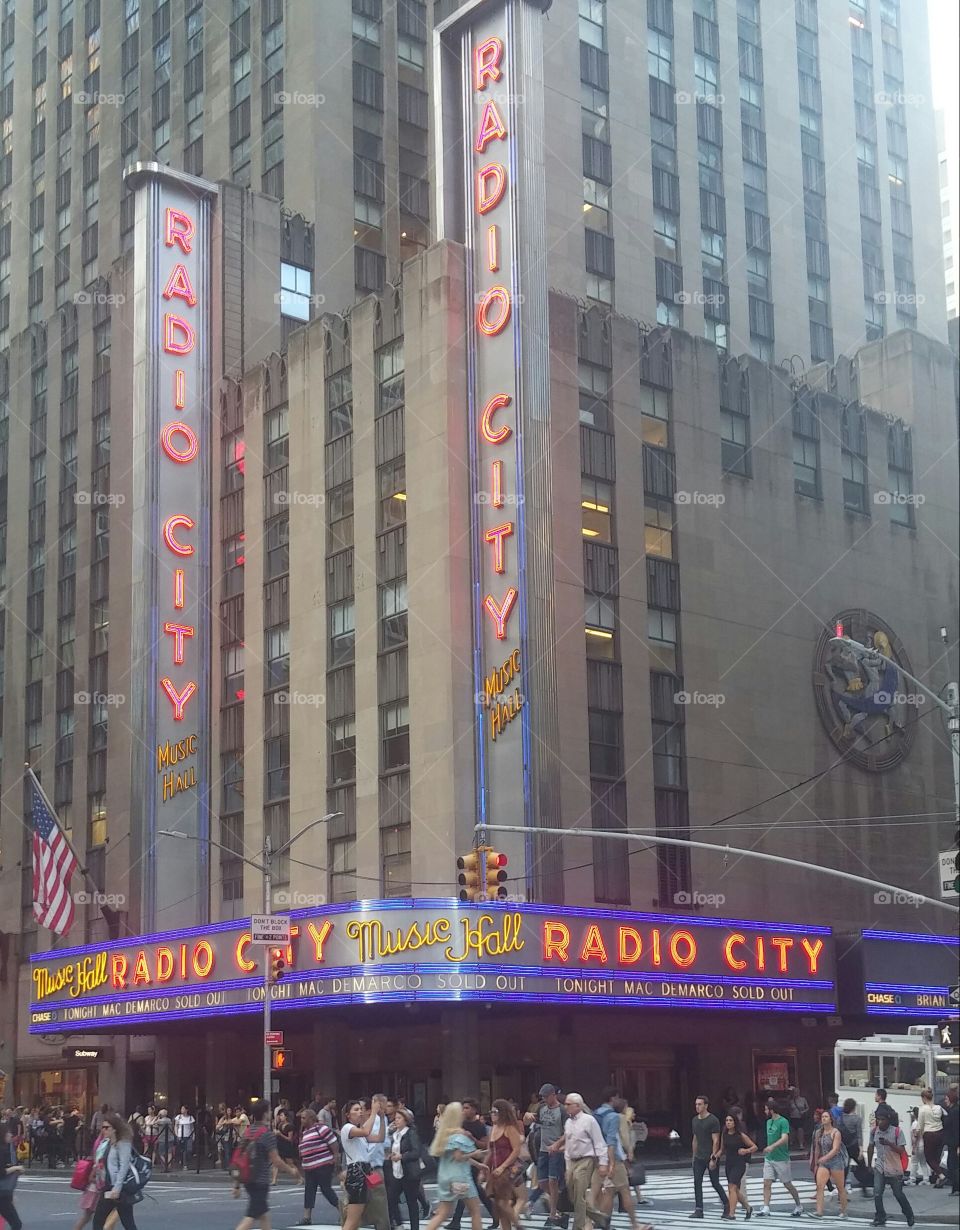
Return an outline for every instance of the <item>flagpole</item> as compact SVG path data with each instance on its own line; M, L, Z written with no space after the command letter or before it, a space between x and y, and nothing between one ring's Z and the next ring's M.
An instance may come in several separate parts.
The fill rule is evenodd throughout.
M98 887L87 869L82 863L73 845L61 823L55 809L46 795L39 780L28 761L24 763L25 771L39 793L44 803L56 822L65 843L76 861L77 866L84 878L87 885L96 897L104 891Z

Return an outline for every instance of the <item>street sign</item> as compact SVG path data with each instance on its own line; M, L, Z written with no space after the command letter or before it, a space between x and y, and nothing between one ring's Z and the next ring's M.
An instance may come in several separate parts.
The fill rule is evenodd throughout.
M282 1031L269 1031L264 1033L264 1045L274 1047L283 1047L284 1041L284 1035Z
M290 932L291 920L288 915L251 915L250 925L251 943L257 945L289 945L291 937Z
M954 1005L960 1005L960 983L951 987L949 993L950 1002Z
M939 853L939 867L940 895L942 899L955 899L960 898L960 892L956 886L960 881L958 874L958 862L960 862L960 855L957 850Z

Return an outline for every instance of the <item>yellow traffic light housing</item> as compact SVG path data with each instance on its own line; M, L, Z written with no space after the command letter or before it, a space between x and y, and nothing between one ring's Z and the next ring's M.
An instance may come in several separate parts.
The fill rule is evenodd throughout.
M274 1071L283 1071L289 1069L292 1063L292 1059L291 1052L284 1048L274 1048L271 1053L271 1069Z
M282 949L277 948L271 950L270 982L276 983L280 981L286 971L287 967L285 955Z
M485 866L484 856L485 852L481 847L457 859L459 893L459 900L467 902L476 902L484 899L485 895L484 888Z
M508 863L508 855L487 848L485 863L485 898L489 900L503 900L507 898L508 891L505 885L508 878L506 867Z

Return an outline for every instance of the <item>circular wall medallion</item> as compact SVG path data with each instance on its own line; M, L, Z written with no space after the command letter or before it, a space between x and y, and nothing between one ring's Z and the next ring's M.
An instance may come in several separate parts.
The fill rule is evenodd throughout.
M865 655L831 642L833 627L822 632L817 644L813 680L818 713L832 742L853 763L868 771L883 772L898 766L913 745L919 711L925 700L894 666L887 665L876 653ZM914 673L901 641L884 621L868 610L857 609L838 612L831 624L842 623L844 635L900 664L904 670Z

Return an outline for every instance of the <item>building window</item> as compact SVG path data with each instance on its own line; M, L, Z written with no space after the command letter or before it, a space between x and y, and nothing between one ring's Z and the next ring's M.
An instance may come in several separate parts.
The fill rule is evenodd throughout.
M244 664L245 650L241 644L222 648L222 667L221 672L223 683L223 705L230 705L236 702L243 701L245 695L244 684Z
M386 651L407 642L408 634L408 617L407 584L405 576L380 586L378 592L380 631L380 651Z
M245 545L245 534L241 533L226 539L222 544L223 558L223 597L227 598L243 592L244 585Z
M677 665L677 642L678 632L676 611L653 607L648 607L648 644L651 656L665 669L675 672Z
M614 603L610 599L589 593L585 594L585 630L588 655L592 657L613 658L615 654L616 611Z
M793 449L795 492L815 498L820 498L819 420L810 407L797 402L793 409Z
M625 857L621 841L598 837L593 843L594 894L597 901L623 905L629 903L629 860ZM626 831L626 794L624 782L591 780L591 827L604 831Z
M400 35L397 41L397 52L399 61L422 71L425 65L425 45L419 40L406 36Z
M609 413L608 402L610 383L610 373L607 368L580 360L578 366L579 388L579 419L581 423L607 430Z
M265 761L266 769L265 792L265 802L270 802L290 796L290 759L289 734L265 740Z
M383 773L409 765L409 701L403 700L380 707L381 769Z
M868 515L866 474L867 466L865 421L863 415L854 408L844 407L841 420L841 467L843 486L843 502L846 509Z
M331 898L334 903L354 900L356 896L356 837L351 835L330 840L328 844L328 855L330 870Z
M355 599L351 597L330 605L328 611L330 643L329 667L334 667L353 660L355 649Z
M403 897L411 895L411 851L410 847L411 829L410 824L395 826L381 830L381 850L383 869L383 892L385 897Z
M681 723L652 720L653 772L655 786L666 787L681 787L685 786L684 775L684 749L683 728Z
M581 484L582 533L584 538L609 543L613 541L612 526L613 490L610 484L582 475Z
M328 540L328 554L343 548L353 545L354 486L352 480L329 488L326 494Z
M671 396L669 391L643 384L640 387L640 399L642 438L644 443L663 448L669 447L669 425Z
M723 472L750 477L749 452L749 420L748 416L721 407L721 461Z
M623 773L623 744L622 713L596 709L588 709L590 776L611 779L618 779Z
M402 340L398 340L379 349L376 356L378 389L377 400L377 413L378 417L404 404L404 357Z
M243 813L243 757L241 752L232 751L221 754L221 814Z
M891 521L911 528L914 522L914 510L917 500L913 493L912 470L912 439L909 431L898 424L890 427L888 434L888 478L890 513ZM879 495L875 498L879 502Z
M325 394L327 407L327 434L328 440L336 439L352 430L352 415L353 411L352 392L352 369L346 369L327 378Z
M265 629L265 670L264 689L268 690L286 685L290 679L289 656L289 625L285 624Z
M405 523L407 494L405 476L405 460L401 458L378 467L379 507L377 531L379 533Z
M289 515L285 513L268 521L265 527L265 579L270 580L289 572Z
M664 500L646 499L644 511L644 527L645 553L650 556L672 559L674 554L673 547L673 537L674 521L672 504Z
M331 783L336 783L354 780L356 773L356 742L355 715L350 715L328 722L328 740L330 764L329 776Z
M106 797L105 793L94 793L89 798L89 822L88 847L94 847L103 846L107 839L107 818Z
M264 471L268 473L287 465L289 456L288 413L288 407L285 405L268 412L264 417L264 436L265 446Z
M280 303L281 315L290 318L305 322L309 321L312 298L312 270L285 262L281 262L281 280Z

